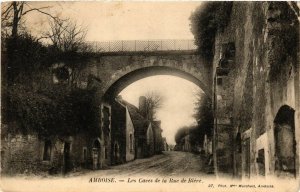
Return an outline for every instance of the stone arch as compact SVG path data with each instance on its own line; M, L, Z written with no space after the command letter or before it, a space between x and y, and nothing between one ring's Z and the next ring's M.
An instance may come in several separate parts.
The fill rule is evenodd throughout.
M134 66L130 68L125 68L124 70L118 71L112 74L112 78L107 82L105 82L103 87L104 93L104 99L109 101L109 98L113 98L119 94L123 89L132 83L146 77L158 75L170 75L180 77L187 80L192 82L199 86L207 96L211 98L211 90L209 78L209 73L204 75L197 68L193 67L189 67L159 66Z
M93 141L93 145L92 143L93 148L101 148L101 142L100 138L95 138Z

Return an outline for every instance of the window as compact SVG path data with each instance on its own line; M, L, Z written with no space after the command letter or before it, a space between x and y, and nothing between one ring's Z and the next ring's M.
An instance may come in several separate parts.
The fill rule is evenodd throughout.
M70 73L69 69L65 66L60 66L62 67L58 67L54 69L53 70L53 81L55 84L59 83L63 83L67 82L67 81L70 77Z
M256 160L258 165L258 169L259 175L265 176L265 154L264 149L259 149L258 151L258 155L257 160Z
M102 110L103 118L102 117L103 125L103 129L106 134L108 134L110 131L110 111L109 107L105 106L104 106Z
M108 159L108 156L107 147L104 148L105 152L105 159Z
M230 71L230 67L232 67L234 63L235 55L235 44L232 42L228 43L222 44L221 49L221 55L218 66L217 66L216 70L216 74L219 76L227 76Z
M237 153L241 153L242 151L242 145L241 134L242 133L238 132L236 138L235 144L236 144L235 148Z
M87 161L87 148L85 147L83 147L83 160L84 162Z
M221 86L223 82L221 77L217 77L217 85L220 86Z
M131 132L130 135L130 152L133 152L133 136Z
M46 161L50 161L51 155L51 141L50 140L46 140L44 146L43 160Z

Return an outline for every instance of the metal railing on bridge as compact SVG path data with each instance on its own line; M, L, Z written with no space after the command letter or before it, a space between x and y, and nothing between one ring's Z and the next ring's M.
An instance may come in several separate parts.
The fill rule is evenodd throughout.
M181 40L175 39L177 40L133 40L119 41L97 42L88 42L93 53L94 52L145 52L164 51L185 50L196 50L197 48L195 44L194 45L194 40Z

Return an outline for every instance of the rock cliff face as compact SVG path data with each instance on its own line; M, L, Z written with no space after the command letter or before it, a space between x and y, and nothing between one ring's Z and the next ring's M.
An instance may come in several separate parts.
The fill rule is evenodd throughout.
M299 85L299 40L299 21L296 13L292 6L286 2L234 2L233 4L229 22L223 31L219 31L216 36L215 44L213 66L214 70L216 100L215 105L217 108L216 118L218 123L217 127L218 131L218 151L219 169L225 171L229 171L233 170L236 175L240 176L261 174L266 175L275 173L276 155L276 134L274 121L275 117L279 110L283 105L289 105L295 112L295 118L291 126L291 131L287 131L288 138L298 144L293 147L293 161L296 161L296 167L299 167L298 162L299 156L296 155L296 146L299 146L299 133ZM229 44L233 45L231 58L226 58L229 70L227 74L218 74L217 68L219 67ZM292 172L295 173L295 166Z

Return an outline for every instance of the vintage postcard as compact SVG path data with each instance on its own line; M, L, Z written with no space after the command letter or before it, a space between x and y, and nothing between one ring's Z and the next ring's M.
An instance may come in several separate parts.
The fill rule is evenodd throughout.
M300 123L300 57L299 39L300 3L283 1L242 1L36 1L3 1L1 5L1 171L0 190L7 192L23 192L136 191L154 192L213 191L233 191L294 192L299 191Z

